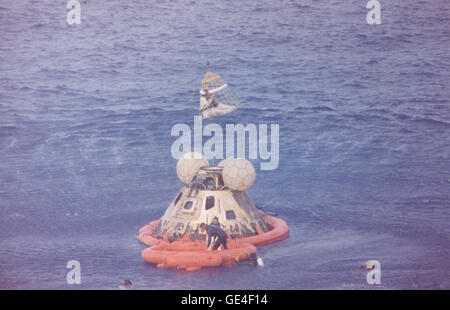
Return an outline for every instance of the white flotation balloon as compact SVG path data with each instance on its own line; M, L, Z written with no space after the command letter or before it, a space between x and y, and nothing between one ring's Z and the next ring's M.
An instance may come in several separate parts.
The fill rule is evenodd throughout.
M177 166L177 174L179 178L183 183L188 184L191 182L194 177L199 171L201 166L209 166L209 163L207 159L199 153L191 152L192 153L187 153L182 156L178 161Z
M223 166L223 170L222 175L225 186L233 190L244 191L248 189L252 186L254 182L256 177L255 170L251 162L243 158L239 158L235 159L227 159L218 164Z
M220 167L224 167L225 162L229 160L231 160L234 158L225 158L227 159L223 159L218 165Z

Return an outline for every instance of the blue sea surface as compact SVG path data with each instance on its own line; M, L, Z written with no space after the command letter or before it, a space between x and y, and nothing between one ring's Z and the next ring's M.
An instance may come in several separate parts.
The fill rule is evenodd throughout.
M0 11L0 289L115 289L128 278L136 289L450 289L450 3L446 0L381 0L381 25L366 23L367 1L299 1L257 1L81 0L81 25L69 25L66 21L66 0L1 0ZM279 124L280 161L277 170L258 170L255 183L248 193L256 203L279 214L292 229L288 239L258 249L266 267L239 265L188 272L158 268L141 260L142 245L136 238L140 227L161 216L182 185L176 174L176 160L171 157L172 127L181 122L193 127L193 116L198 114L198 91L209 60L213 71L220 74L243 104L243 109L206 123ZM381 284L369 286L360 265L371 258L381 262ZM81 265L81 285L68 285L66 279L68 260L78 260Z

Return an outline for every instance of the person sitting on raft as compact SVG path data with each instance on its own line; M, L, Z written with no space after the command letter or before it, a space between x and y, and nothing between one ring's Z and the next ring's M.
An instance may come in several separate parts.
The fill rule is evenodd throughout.
M203 222L200 226L201 230L204 231L206 230L207 234L207 244L208 250L211 250L211 245L213 245L212 249L217 250L221 245L225 249L227 249L226 238L227 240L227 235L225 231L219 226L218 221L213 220L213 222L211 225L207 225Z

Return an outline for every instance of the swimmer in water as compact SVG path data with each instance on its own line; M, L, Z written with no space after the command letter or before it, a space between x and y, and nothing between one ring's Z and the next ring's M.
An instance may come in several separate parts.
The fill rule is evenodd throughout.
M132 282L130 280L126 279L126 281L125 279L123 285L120 285L119 288L121 290L128 290L132 288Z

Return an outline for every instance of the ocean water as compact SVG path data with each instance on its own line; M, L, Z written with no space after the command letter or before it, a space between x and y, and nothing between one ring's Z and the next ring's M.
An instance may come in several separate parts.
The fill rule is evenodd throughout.
M234 1L117 1L81 0L81 25L66 24L66 0L0 0L0 289L115 289L128 278L136 289L450 289L450 86L450 4L447 0L419 1L411 0L381 1L381 25L366 24L366 0L338 1ZM142 261L140 254L144 246L137 242L137 231L146 223L161 216L181 186L170 150L175 138L169 134L176 123L193 124L193 116L198 113L198 90L208 62L226 81L245 106L232 114L211 121L223 126L228 123L279 123L280 159L278 170L257 171L256 182L248 192L254 201L284 218L292 231L288 239L258 249L266 267L244 265L205 269L193 273L158 268ZM381 284L369 286L360 265L371 258L381 262ZM76 259L81 263L81 285L68 285L66 262Z

